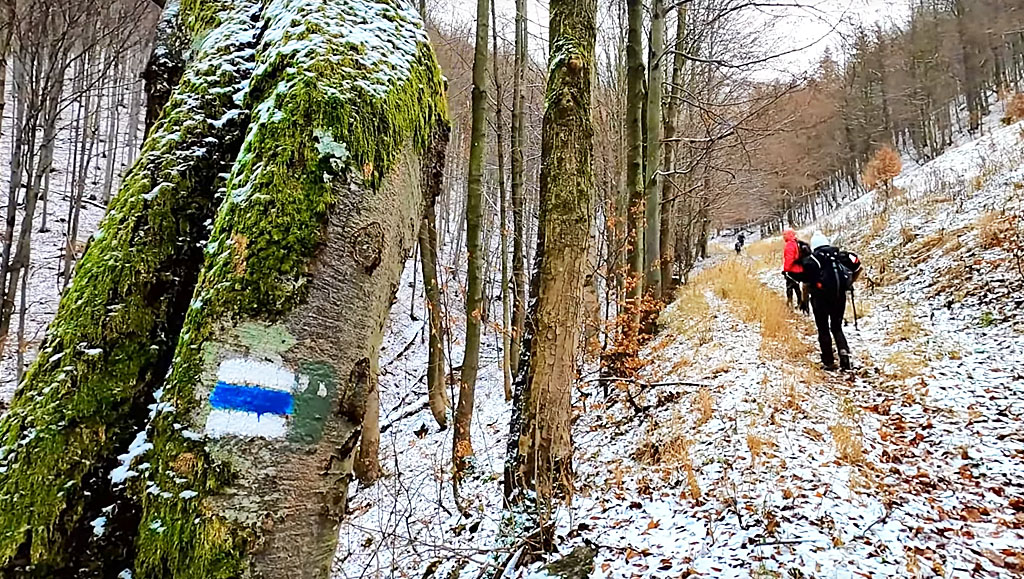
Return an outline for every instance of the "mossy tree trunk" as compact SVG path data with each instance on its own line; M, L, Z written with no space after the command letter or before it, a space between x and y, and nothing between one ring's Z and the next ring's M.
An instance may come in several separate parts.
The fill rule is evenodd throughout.
M482 182L486 144L486 133L488 46L488 33L490 0L478 0L473 75L471 139L467 184L466 217L466 247L468 255L468 266L466 304L466 335L458 401L455 413L453 435L453 462L455 469L455 484L468 465L467 459L474 454L471 442L471 426L474 410L475 387L478 373L483 311L483 264L485 257L485 249L482 244L483 212L483 199Z
M139 445L148 451L126 457L126 468L139 473L132 485L143 505L133 572L136 578L273 577L287 579L328 577L336 545L338 524L343 514L382 331L406 256L412 251L423 209L422 170L439 163L447 128L443 82L419 15L402 1L273 0L267 10L247 104L254 118L234 168L206 252L206 261L181 334L172 369Z
M169 0L157 25L154 41L154 47L143 75L146 105L145 129L144 133L148 135L168 101L173 90L178 84L184 71L187 52L190 48L191 39L185 30L180 15L180 5L178 0Z
M516 433L518 454L511 477L514 488L536 491L542 506L558 492L572 492L571 392L577 377L577 350L581 336L581 314L591 225L593 217L593 129L590 104L596 30L596 0L553 0L550 5L550 62L542 137L542 158L538 242L537 299L531 327L528 366L523 372L524 409L521 430Z
M647 134L645 168L645 288L649 295L656 299L661 299L662 281L660 262L661 254L661 192L662 130L663 59L664 48L665 20L664 0L652 0L651 7L652 16L648 55L648 87L646 116Z
M629 199L627 244L628 248L629 279L627 283L627 298L635 303L643 295L645 245L644 240L645 227L644 186L644 163L642 133L642 114L645 97L644 84L644 66L642 54L643 0L626 0L627 10L626 74L627 78L626 119L627 168L626 185ZM639 319L639 308L635 309L634 315Z
M251 73L255 44L254 21L261 9L259 1L235 0L220 26L209 33L130 172L79 264L72 284L66 289L39 355L28 372L0 426L0 544L0 567L4 576L56 576L74 570L75 576L112 576L131 554L131 539L125 540L119 529L132 527L136 509L110 490L109 474L136 431L144 425L147 400L166 374L202 260L201 243L207 236L218 200L218 176L229 167L241 143L247 116L233 99ZM83 562L98 534L101 541L114 544L108 553ZM107 534L97 533L89 524L101 518L107 522Z

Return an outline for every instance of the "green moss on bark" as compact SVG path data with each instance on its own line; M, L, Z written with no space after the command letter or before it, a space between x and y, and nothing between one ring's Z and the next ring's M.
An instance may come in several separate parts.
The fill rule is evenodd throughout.
M395 0L276 0L268 7L266 27L249 98L254 121L230 178L227 196L216 221L193 306L188 313L166 389L174 411L158 416L152 428L154 447L147 484L140 488L144 509L135 568L136 577L211 578L243 577L259 531L258 516L219 511L218 496L232 481L230 466L216 459L203 441L184 434L175 424L193 424L205 405L204 374L210 371L203 353L231 328L252 319L275 323L303 302L307 294L313 257L321 243L329 211L336 201L333 180L358 181L374 189L382 186L404 150L426 151L437 128L447 124L443 80L417 15Z
M186 73L80 262L74 278L64 295L41 351L0 424L0 567L4 576L29 568L36 576L47 576L73 561L93 535L89 522L111 500L109 470L145 420L147 400L166 374L203 257L198 242L206 238L219 201L218 180L239 149L247 118L233 99L253 68L253 20L259 16L259 2L239 0L218 31L211 35Z

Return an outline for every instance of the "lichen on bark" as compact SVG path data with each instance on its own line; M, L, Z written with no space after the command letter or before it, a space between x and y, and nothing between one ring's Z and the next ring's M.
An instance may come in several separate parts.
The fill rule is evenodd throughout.
M265 12L263 34L247 103L254 120L231 174L226 197L215 223L193 304L189 310L162 401L168 411L157 415L148 431L155 448L135 461L152 463L137 487L144 509L137 542L135 577L212 578L261 574L277 577L325 577L331 563L370 380L367 373L406 254L411 251L424 202L419 186L420 159L446 124L443 81L418 15L402 0L273 0ZM322 439L220 436L203 429L210 412L209 398L224 354L271 361L306 378L308 364L321 364L337 385L336 392L324 391L332 411L321 418ZM237 328L255 321L284 328L297 342L274 356L239 340Z
M37 576L53 575L89 550L82 546L94 537L88 522L113 500L107 473L144 422L148 398L165 376L202 260L200 241L206 238L218 203L219 179L239 149L247 117L234 100L252 70L256 35L253 24L260 11L259 1L239 0L198 51L121 188L77 268L76 274L61 300L39 356L29 370L0 426L0 555L0 568L10 575L27 568ZM114 561L92 561L91 566L106 566Z

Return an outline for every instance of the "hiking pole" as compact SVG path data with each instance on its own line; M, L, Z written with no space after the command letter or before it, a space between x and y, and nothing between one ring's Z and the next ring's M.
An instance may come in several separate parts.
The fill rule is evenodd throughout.
M852 288L849 293L853 311L855 324L855 329L859 332L858 319L855 298L855 293Z

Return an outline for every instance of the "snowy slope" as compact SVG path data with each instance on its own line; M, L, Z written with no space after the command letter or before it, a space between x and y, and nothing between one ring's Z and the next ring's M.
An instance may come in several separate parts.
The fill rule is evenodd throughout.
M646 351L645 384L619 385L606 395L598 383L581 384L576 402L576 495L556 516L559 557L582 552L594 557L592 577L1010 577L1024 569L1024 437L1024 350L1023 279L1015 278L1010 254L1002 247L982 247L980 228L991 211L1024 212L1015 183L1024 182L1022 126L1001 127L993 117L987 125L1000 127L980 139L964 142L928 164L908 167L896 184L903 190L881 220L875 195L866 195L815 224L865 256L875 288L861 288L859 329L848 328L858 372L842 378L819 371L810 320L791 319L797 354L782 355L767 343L758 324L740 319L735 301L705 286L713 268L695 282L708 307L706 327L694 334L669 325ZM450 432L439 432L424 406L425 392L422 323L409 321L406 292L393 315L384 361L404 351L387 369L383 423L398 419L385 433L381 459L389 476L353 496L353 514L343 525L335 577L478 577L502 569L507 577L550 577L540 561L513 571L507 564L521 545L502 536L500 469L510 411L502 396L496 348L480 384L474 435L479 464L457 507L450 488ZM773 289L781 291L775 242L766 240L762 257L740 259ZM695 317L690 302L670 305L665 320ZM702 396L710 400L710 415L702 416Z

